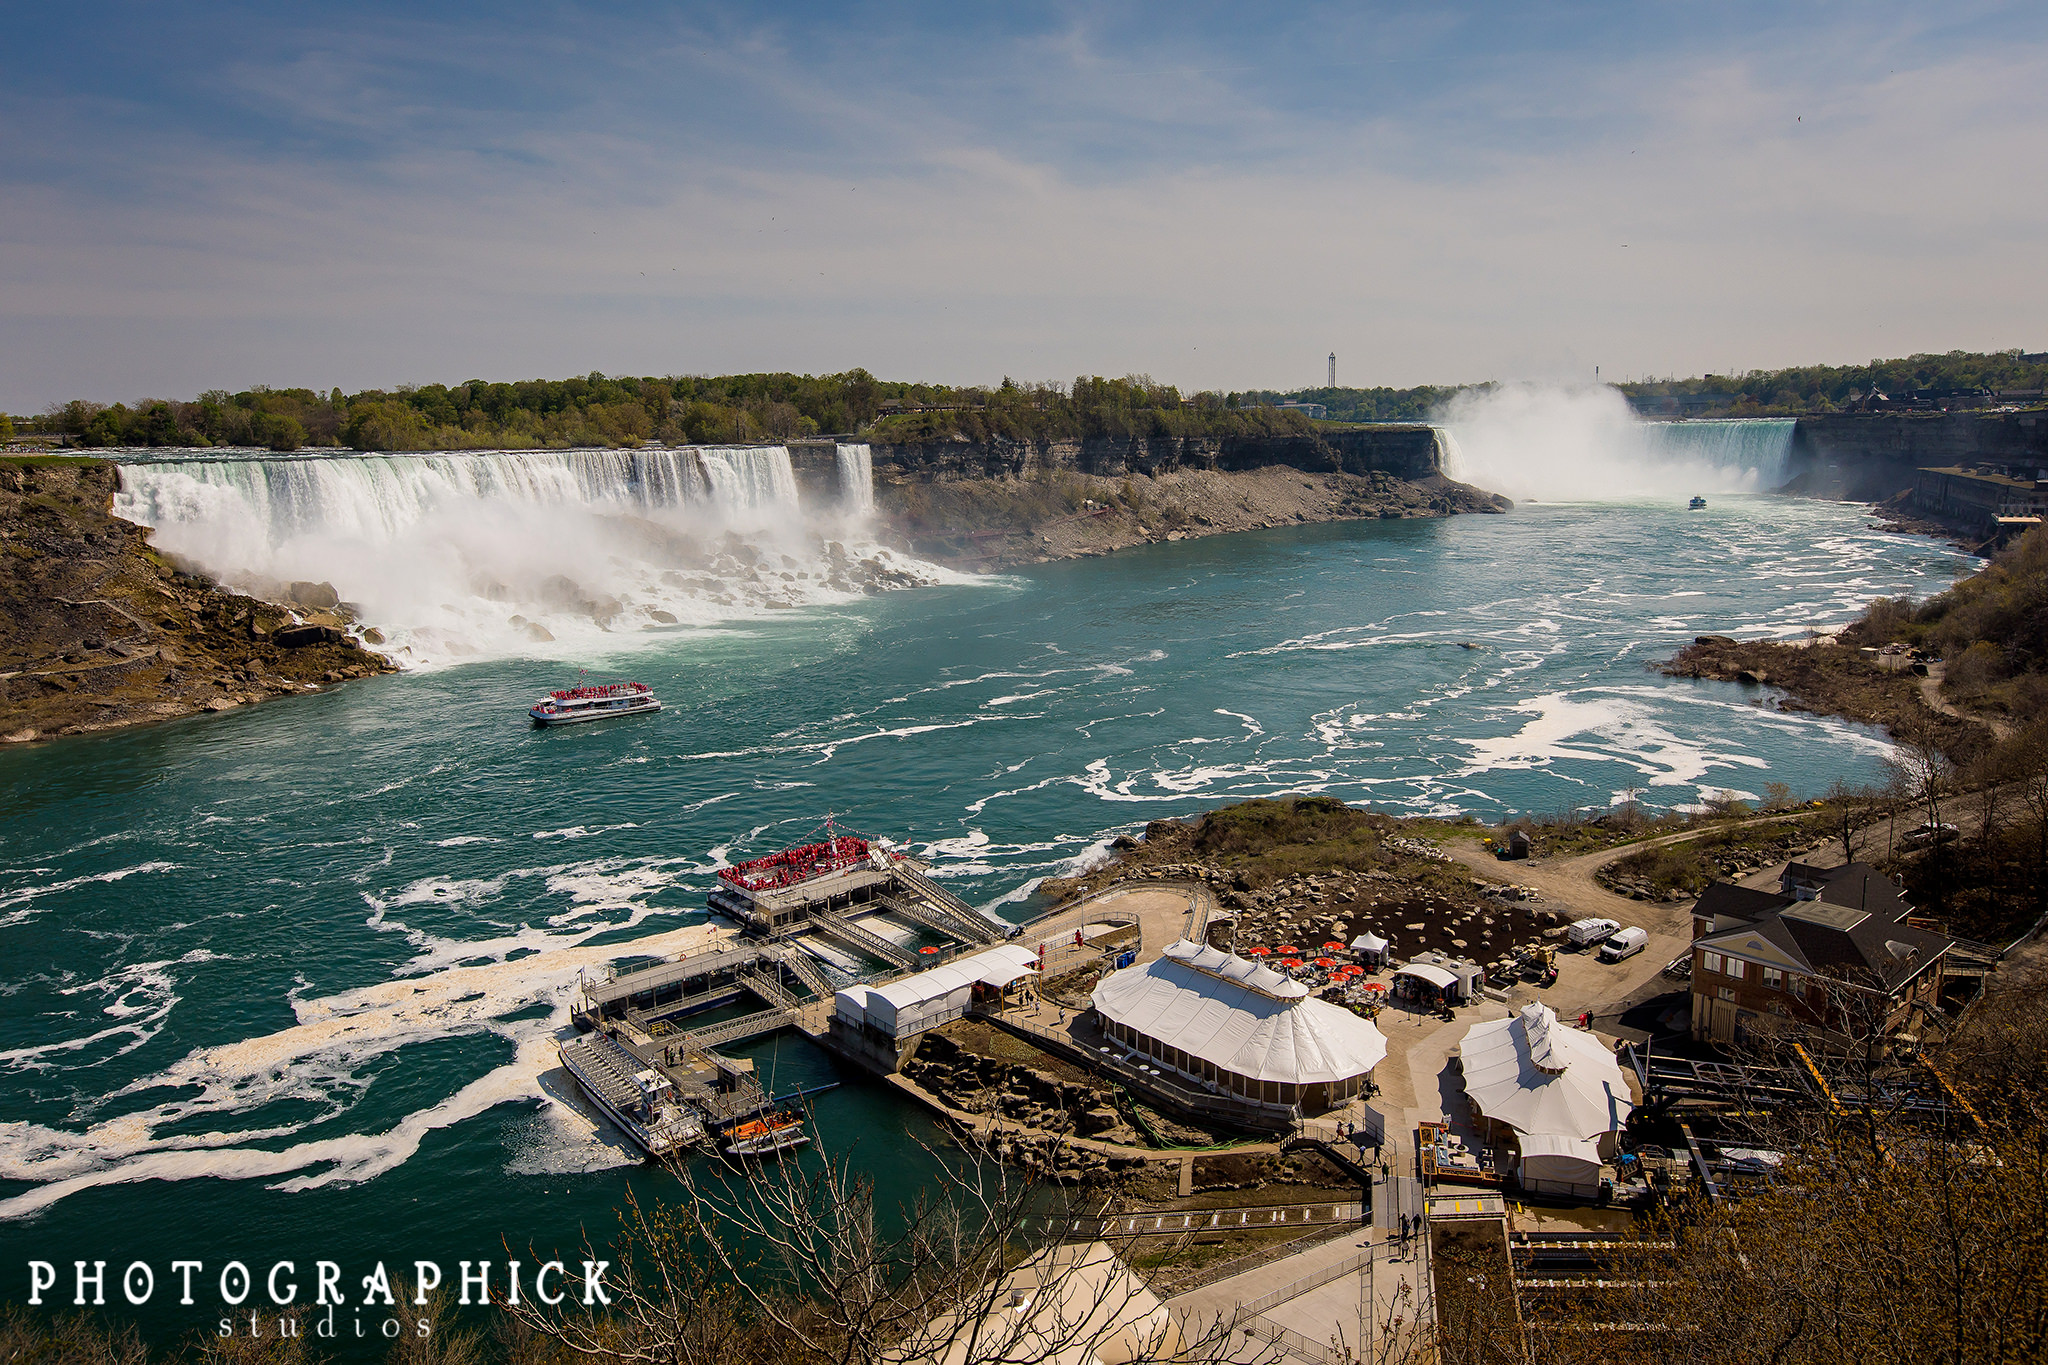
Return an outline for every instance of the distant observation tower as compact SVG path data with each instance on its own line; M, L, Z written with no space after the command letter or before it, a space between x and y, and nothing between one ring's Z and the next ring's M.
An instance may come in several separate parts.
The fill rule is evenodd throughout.
M1334 351L1328 355L1328 374L1327 387L1335 389L1336 385L1336 364L1337 358Z

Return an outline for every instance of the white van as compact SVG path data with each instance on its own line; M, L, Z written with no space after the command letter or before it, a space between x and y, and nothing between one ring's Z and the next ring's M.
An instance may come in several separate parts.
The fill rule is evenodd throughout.
M1601 918L1587 918L1571 924L1566 931L1566 941L1573 947L1583 948L1604 940L1621 928L1620 923L1611 919Z
M1646 929L1638 927L1630 927L1619 931L1602 944L1598 954L1600 960L1608 962L1618 962L1642 951L1647 944L1648 936Z

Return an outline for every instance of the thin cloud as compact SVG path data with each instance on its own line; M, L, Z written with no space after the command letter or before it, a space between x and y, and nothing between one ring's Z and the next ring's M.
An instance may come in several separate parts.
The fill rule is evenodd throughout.
M1973 11L1899 35L1881 16L1842 32L1801 13L1654 42L1643 27L1478 40L1486 15L1395 14L1381 33L1339 11L1311 11L1278 34L1243 35L1196 13L1134 38L1132 21L1055 14L1026 25L768 23L723 10L470 30L443 17L269 29L171 84L0 93L0 114L37 144L0 151L0 405L21 412L79 394L109 399L254 383L358 386L485 376L849 368L966 382L1014 373L1146 372L1191 387L1313 384L1332 348L1346 382L1447 382L1601 364L1607 373L1680 372L1968 346L2031 344L2048 288L2036 241L2048 187L2027 171L2048 125L2048 40L2029 13Z

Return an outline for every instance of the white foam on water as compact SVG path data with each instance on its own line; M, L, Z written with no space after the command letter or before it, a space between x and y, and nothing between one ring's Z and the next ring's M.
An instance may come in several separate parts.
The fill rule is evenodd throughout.
M568 1020L579 977L621 957L698 951L731 938L730 928L698 923L624 944L561 944L515 960L448 968L311 1000L293 1000L297 1023L278 1032L192 1052L172 1066L112 1093L98 1107L164 1089L182 1094L72 1131L27 1122L0 1122L0 1179L28 1182L34 1187L0 1202L0 1220L29 1217L81 1190L153 1179L266 1179L285 1191L364 1182L405 1163L428 1135L508 1102L545 1098L540 1077L557 1066L555 1039ZM492 1035L510 1043L514 1057L384 1131L313 1138L270 1151L246 1144L289 1138L350 1108L366 1086L356 1075L366 1064L417 1043L471 1035ZM237 1128L234 1121L283 1100L309 1101L321 1108L321 1118ZM548 1006L546 1019L510 1019L536 1005ZM218 1125L206 1131L162 1132L174 1126L190 1129L196 1119Z
M206 949L195 949L178 958L125 965L94 981L59 987L57 994L67 997L86 997L96 993L107 997L98 1012L113 1023L83 1036L0 1050L0 1067L21 1070L51 1070L96 1066L140 1048L155 1038L180 1000L174 968L228 959ZM78 1058L99 1043L116 1038L125 1038L123 1045L88 1063Z
M35 917L43 909L34 902L91 886L115 883L136 875L145 875L176 870L179 864L158 860L101 873L69 878L53 883L20 887L0 892L0 917L0 928L10 927ZM46 874L49 869L37 869L33 871Z
M1651 787L1697 783L1715 768L1738 767L1764 770L1768 763L1754 755L1712 748L1674 733L1655 718L1650 707L1625 700L1603 688L1583 693L1552 693L1519 701L1507 709L1531 717L1516 732L1498 737L1455 740L1472 751L1472 760L1445 775L1455 780L1489 772L1551 768L1561 762L1621 762L1639 770Z

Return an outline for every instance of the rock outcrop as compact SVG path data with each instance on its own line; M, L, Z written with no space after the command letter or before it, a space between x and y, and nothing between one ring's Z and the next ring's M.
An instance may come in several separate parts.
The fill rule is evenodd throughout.
M201 712L217 712L341 680L392 671L391 663L358 647L330 610L307 622L302 610L243 596L174 566L147 546L144 529L111 516L117 469L97 458L0 458L0 741L17 742L106 730ZM294 584L315 596L328 585Z

